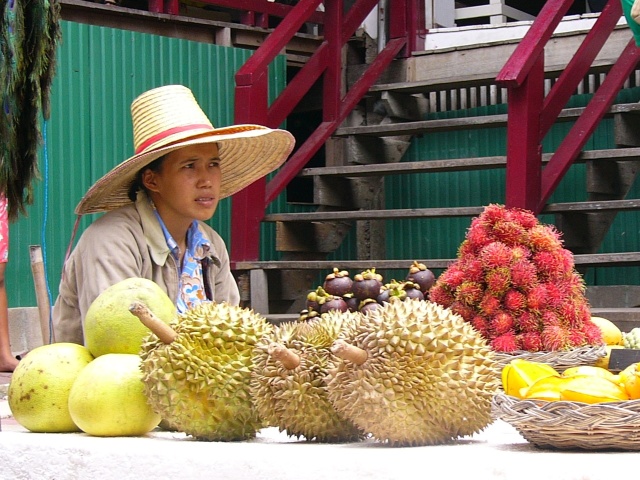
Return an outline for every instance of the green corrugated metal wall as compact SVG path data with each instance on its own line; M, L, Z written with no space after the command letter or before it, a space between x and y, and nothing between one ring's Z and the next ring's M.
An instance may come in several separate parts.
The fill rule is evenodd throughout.
M166 84L179 83L189 86L216 127L233 124L234 74L250 55L251 51L63 21L63 40L58 51L56 77L53 85L51 117L43 126L45 142L40 158L41 181L36 184L34 204L28 209L28 218L22 218L10 227L10 259L7 268L7 285L10 307L36 305L29 255L29 245L42 244L52 301L56 297L61 268L75 220L74 211L75 206L91 183L133 153L133 145L129 107L132 100L147 89ZM281 55L275 60L270 72L270 94L272 98L283 88L286 80L286 59ZM223 200L211 223L228 242L230 200ZM92 220L93 215L82 219L80 233ZM265 249L272 250L271 244L266 243Z

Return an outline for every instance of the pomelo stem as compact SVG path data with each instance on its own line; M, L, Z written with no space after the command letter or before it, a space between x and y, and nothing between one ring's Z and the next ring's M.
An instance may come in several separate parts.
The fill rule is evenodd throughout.
M331 351L338 357L351 362L358 366L363 364L367 360L368 356L366 351L356 346L348 344L343 340L336 340L331 347Z
M268 354L281 363L284 368L290 370L294 369L300 365L300 357L296 353L284 346L276 343L272 343L268 349Z
M177 333L172 328L157 317L146 305L139 301L135 301L129 306L129 311L134 315L162 341L166 344L172 343L177 337Z

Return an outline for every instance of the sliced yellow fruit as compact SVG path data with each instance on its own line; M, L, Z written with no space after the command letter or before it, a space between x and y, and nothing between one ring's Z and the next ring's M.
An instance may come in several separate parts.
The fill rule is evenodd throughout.
M620 380L620 384L624 387L630 399L640 399L640 363L633 363L620 372L618 376Z
M533 399L551 401L560 400L562 388L565 379L558 375L541 378L530 386L522 389L520 393L520 397L526 399Z
M530 386L540 379L551 376L558 376L559 374L553 367L547 364L529 361L522 359L514 359L502 369L502 382L504 391L508 395L519 397L522 389Z
M622 331L614 323L609 320L605 318L596 316L592 316L591 320L595 325L599 327L602 332L603 336L604 343L607 345L622 345L623 340L622 335Z
M588 365L581 365L579 366L569 367L562 372L562 377L571 377L581 375L586 375L599 376L615 382L617 379L617 375L606 369L601 367Z
M611 402L628 400L629 396L622 386L606 378L592 375L576 376L564 378L564 384L561 390L561 399L592 404L594 403Z

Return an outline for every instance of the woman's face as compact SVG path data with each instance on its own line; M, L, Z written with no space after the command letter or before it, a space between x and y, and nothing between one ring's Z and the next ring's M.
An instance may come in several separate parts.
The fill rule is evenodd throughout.
M215 212L219 201L221 178L220 160L218 156L218 148L216 144L201 144L188 146L168 153L157 171L147 170L143 173L142 180L165 224L179 226L190 224L194 219L204 221L210 219Z

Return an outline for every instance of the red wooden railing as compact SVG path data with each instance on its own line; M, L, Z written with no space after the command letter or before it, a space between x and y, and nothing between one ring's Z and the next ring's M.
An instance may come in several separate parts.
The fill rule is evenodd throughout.
M420 0L393 0L393 8L387 11L389 22L388 42L358 81L344 95L342 81L342 50L346 42L377 4L378 0L356 0L345 14L343 0L324 0L324 41L276 100L269 106L267 100L267 67L297 31L315 12L321 0L301 0L287 15L236 75L235 123L258 123L273 127L279 126L314 84L321 78L323 87L322 109L323 115L322 122L303 144L298 146L293 155L270 181L260 180L235 195L232 200L231 262L259 260L260 224L267 207L285 188L344 120L394 58L400 55L407 55L416 48L419 40L417 26L421 19Z
M632 38L580 116L553 155L547 166L542 170L542 141L591 65L622 15L621 0L609 0L574 56L546 96L544 94L544 49L554 31L574 0L548 0L525 36L496 78L497 82L508 89L507 161L506 174L506 206L526 208L539 214L548 200L614 101L616 96L640 59L640 52Z

